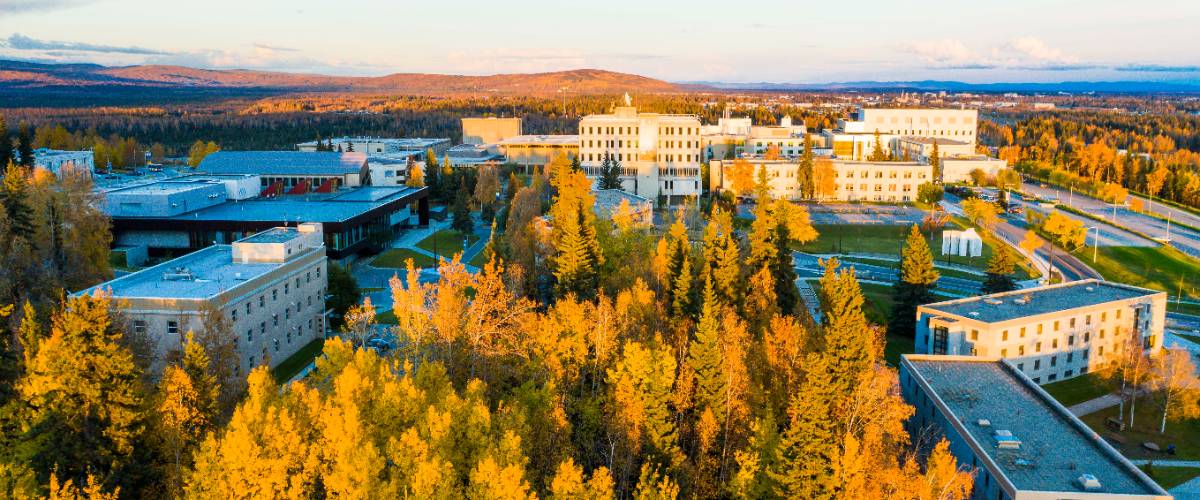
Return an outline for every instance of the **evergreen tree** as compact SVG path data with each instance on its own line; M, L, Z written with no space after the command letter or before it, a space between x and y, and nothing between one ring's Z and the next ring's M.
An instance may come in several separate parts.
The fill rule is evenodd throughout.
M582 170L581 163L578 155L570 157L570 167L573 172L581 172Z
M742 281L740 249L732 225L732 219L730 213L717 207L713 212L705 228L703 244L704 272L705 279L711 279L718 299L727 305L736 309L741 308L743 291L746 287Z
M910 337L914 337L916 307L933 301L933 291L939 276L933 264L933 258L927 243L917 226L914 223L906 240L901 258L899 279L893 287L893 305L888 327L890 333Z
M342 145L339 143L337 147L336 152L340 153L344 152L343 149Z
M601 176L599 182L599 189L622 189L620 177L621 169L619 161L613 156L606 154L601 166Z
M939 183L942 182L941 161L941 157L938 144L937 139L933 139L931 153L928 160L928 164L932 166L932 180Z
M880 354L880 344L863 311L864 298L853 267L839 270L839 263L835 258L824 262L825 270L820 282L820 298L823 314L822 322L824 343L823 350L826 355L826 367L823 371L828 372L832 386L830 393L846 399L859 383L861 378L875 362Z
M27 173L13 163L9 163L3 181L2 199L0 199L6 211L9 221L10 228L13 234L28 239L33 235L34 231L33 209L30 205L30 198L28 190L28 184Z
M19 161L21 166L27 168L33 168L35 160L34 156L33 139L27 123L22 122L19 127L17 151L19 156Z
M470 234L473 229L473 223L470 213L470 207L469 194L464 182L457 191L452 208L452 222L451 227L464 235Z
M796 177L801 193L801 197L805 199L812 199L815 195L815 184L813 179L814 165L814 158L812 136L810 133L805 133L804 150L801 156L797 170Z
M560 298L572 293L581 298L590 298L595 296L599 282L597 269L604 261L594 223L595 216L592 210L594 199L590 192L591 181L581 172L574 171L567 162L554 162L551 182L557 193L550 212L553 227L551 238L555 253L552 259L553 275L556 281L556 291Z
M838 457L838 436L835 430L835 418L831 404L836 384L836 376L820 354L809 355L805 379L791 398L788 408L789 422L779 442L779 458L775 469L770 475L776 484L775 494L781 498L829 499L838 497L834 464Z
M348 142L347 145L346 152L354 152L354 147L352 142Z
M884 161L888 159L888 154L884 152L882 144L881 134L877 128L874 133L874 143L872 151L867 159L870 161Z
M0 115L0 167L6 167L10 162L15 161L12 140L5 121L3 115Z
M705 281L700 317L696 328L695 337L691 342L688 351L688 363L696 379L696 405L699 412L710 408L718 418L724 417L724 412L718 410L722 408L725 391L725 377L721 370L722 362L719 328L723 307L715 292L712 280L708 277Z
M1012 276L1015 270L1016 258L1012 250L1006 245L1002 244L995 247L995 252L989 261L986 271L986 278L981 288L981 292L986 294L1016 290L1016 284Z

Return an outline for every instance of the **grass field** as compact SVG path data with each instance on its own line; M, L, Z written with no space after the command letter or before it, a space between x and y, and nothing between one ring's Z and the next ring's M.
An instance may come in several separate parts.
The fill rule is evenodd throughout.
M390 249L380 254L371 261L371 265L375 267L403 269L407 267L406 261L411 258L416 267L436 267L436 261L431 257L425 254L419 253L407 248L401 248L399 249Z
M872 283L860 283L863 293L865 302L864 307L864 312L870 322L881 325L886 325L893 303L892 290L891 286ZM885 359L891 366L898 366L901 354L910 354L914 352L914 339L897 335L889 335L885 337L884 353ZM939 295L938 299L947 298Z
M1070 406L1103 396L1112 392L1113 387L1099 376L1093 373L1041 386L1063 406Z
M433 252L440 256L448 258L463 250L463 234L457 231L448 229L439 231L419 242L417 246L428 251ZM472 244L479 240L478 236L471 233L468 237L468 244Z
M394 311L390 310L382 313L377 314L375 319L376 323L380 324L397 325L397 320Z
M1167 311L1191 315L1200 316L1200 304L1194 304L1185 302L1177 303L1170 299L1167 304Z
M1100 247L1097 261L1093 264L1091 260L1091 250L1077 252L1078 257L1101 274L1107 280L1130 284L1168 292L1173 298L1179 291L1181 277L1183 281L1183 293L1184 297L1200 298L1200 292L1196 287L1200 279L1200 262L1172 248L1166 247Z
M284 383L290 380L294 377L305 367L321 354L324 342L324 338L320 338L313 341L301 348L295 353L271 370L271 372L277 383Z
M479 251L469 262L469 264L478 268L482 268L485 264L486 265L489 259L486 251Z
M1168 421L1165 434L1158 433L1162 413L1147 396L1138 399L1135 414L1136 419L1133 426L1125 431L1118 433L1127 441L1124 445L1112 443L1122 454L1131 459L1162 459L1195 460L1200 459L1200 419L1173 422ZM1105 424L1106 418L1119 416L1119 407L1112 407L1080 418L1101 436L1106 436L1113 433ZM1143 442L1155 442L1162 450L1172 444L1176 446L1176 455L1172 456L1159 452L1151 452L1142 447ZM1125 410L1127 421L1129 408L1127 403Z
M891 225L826 224L814 226L820 234L817 240L803 245L797 245L793 249L809 253L866 253L885 254L899 256L903 242L907 236L911 226ZM934 255L936 263L951 263L985 270L992 253L994 245L1000 244L988 236L984 236L984 244L981 256L972 258L952 256L939 256L942 230L934 231L930 248ZM1017 271L1017 279L1029 278L1028 263L1024 263ZM962 221L954 220L952 229L964 227Z
M1162 464L1156 464L1152 466L1145 464L1139 468L1149 476L1164 489L1169 489L1184 483L1200 475L1200 468L1188 467L1179 467L1165 466Z

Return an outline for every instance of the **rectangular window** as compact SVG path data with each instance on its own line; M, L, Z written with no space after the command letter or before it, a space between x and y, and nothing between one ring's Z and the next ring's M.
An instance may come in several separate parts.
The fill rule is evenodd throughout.
M247 302L246 305L246 314L250 314L251 312L251 308L252 306L250 302Z
M1068 346L1073 346L1074 344L1074 340L1075 336L1073 335L1069 335L1068 338Z
M1037 342L1035 345L1035 352L1041 352L1041 342Z
M1058 347L1058 339L1052 339L1052 349L1057 349Z
M1073 361L1073 354L1075 353L1068 353L1065 361L1069 363Z
M1054 367L1055 365L1056 367L1057 357L1058 356L1051 356L1050 361L1050 366Z
M1040 368L1040 360L1035 360L1034 369L1035 370L1041 369Z
M1023 338L1025 337L1026 331L1026 327L1021 327L1020 330L1020 337Z
M1008 332L1007 330L1003 330L1002 333L1002 341L1007 341L1008 339Z
M146 333L146 322L142 320L135 320L133 323L133 330L136 334L143 335Z
M237 320L237 309L232 309L231 312L231 321L236 322Z
M1037 326L1037 334L1039 334L1039 335L1043 333L1043 325L1039 323Z
M1053 324L1053 330L1055 331L1059 331L1059 323L1061 323L1057 320L1055 320Z
M253 340L253 330L249 328L246 332L246 339L247 343L251 343Z
M978 340L978 330L971 330L970 338L973 342Z
M167 334L179 334L179 325L177 321L167 321Z
M273 322L273 326L278 326L278 314L273 314L272 317Z
M1018 354L1022 356L1025 354L1025 345L1024 347L1023 345L1018 347Z
M1007 349L1002 349L1001 352L1001 357L1003 358L1007 358Z

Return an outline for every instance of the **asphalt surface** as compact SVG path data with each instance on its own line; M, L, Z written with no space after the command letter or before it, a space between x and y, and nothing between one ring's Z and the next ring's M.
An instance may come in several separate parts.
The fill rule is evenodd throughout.
M1074 193L1048 185L1043 188L1040 183L1027 182L1022 186L1026 192L1045 198L1053 198L1076 209L1107 219L1112 219L1114 214L1114 206L1078 192ZM1145 214L1134 212L1123 206L1116 206L1115 211L1115 220L1117 224L1157 239L1164 240L1168 238L1168 222ZM1200 257L1200 232L1172 223L1169 230L1170 244L1183 252L1196 257ZM1151 208L1149 200L1139 197L1142 201L1142 206L1166 217L1169 213L1172 219L1193 227L1200 227L1200 217L1186 211L1156 203Z
M1078 258L1060 249L1045 245L1035 252L1036 256L1044 262L1051 262L1055 269L1068 281L1093 278L1101 278L1101 275ZM993 233L1013 246L1018 246L1023 239L1028 228L1023 215L1004 214L993 228ZM962 215L961 204L961 199L947 192L942 204L949 212Z

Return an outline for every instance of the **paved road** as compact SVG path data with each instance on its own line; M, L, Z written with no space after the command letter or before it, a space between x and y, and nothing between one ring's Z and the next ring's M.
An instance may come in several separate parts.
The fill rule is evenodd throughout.
M893 283L899 279L897 269L889 267L853 262L846 262L845 265L855 267L856 275L860 280ZM954 292L958 294L973 295L979 293L980 281L976 281L954 277L943 276L938 279L937 288L945 292ZM823 275L824 269L818 262L820 257L805 253L793 252L794 264L799 277L804 278L819 277Z
M1057 248L1051 248L1047 245L1035 252L1036 257L1044 263L1052 261L1054 266L1063 276L1065 280L1070 281L1092 278L1101 278L1100 274L1092 269L1080 259ZM1013 246L1017 248L1023 239L1028 228L1023 216L1007 215L1002 217L993 229L993 233ZM948 211L955 213L950 208L955 208L961 214L961 199L947 192L943 205L948 207Z
M1070 190L1062 190L1049 185L1043 189L1040 184L1026 182L1023 187L1026 192L1046 198L1057 198L1060 203L1065 203L1079 210L1111 220L1114 215L1114 206L1096 199L1079 193L1070 194ZM1167 221L1129 210L1125 207L1115 207L1115 223L1155 238L1168 238ZM1172 223L1169 230L1170 244L1191 256L1200 257L1200 232L1195 231ZM1164 216L1171 214L1172 219L1194 227L1200 227L1200 217L1189 212L1155 203L1153 207L1149 207L1149 201L1142 198L1144 207Z

